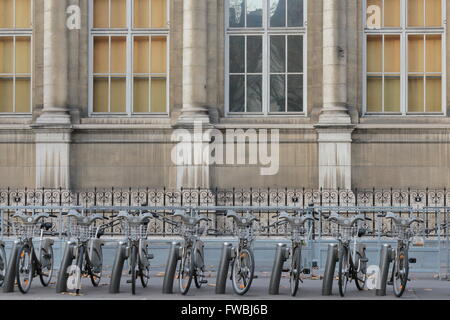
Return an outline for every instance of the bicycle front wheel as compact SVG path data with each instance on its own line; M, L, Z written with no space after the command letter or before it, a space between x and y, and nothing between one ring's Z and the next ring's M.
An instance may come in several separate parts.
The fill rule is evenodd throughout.
M196 269L194 273L194 282L197 289L200 289L203 283L204 277L205 279L204 270L204 260L201 252L199 251L201 250L196 250L196 260L195 258L196 264Z
M100 246L97 250L97 248L93 250L93 253L92 260L90 260L89 273L92 285L97 288L99 284L101 279L102 273L103 259L102 250Z
M348 249L344 246L342 246L340 251L339 254L339 265L338 282L339 292L342 298L343 297L344 297L346 292L347 286L349 279L349 268Z
M235 292L240 295L246 294L250 288L253 280L255 267L254 258L252 251L244 247L238 254L235 258L233 263L232 278L233 288Z
M192 248L190 247L189 246L186 250L182 260L180 264L179 273L178 275L180 292L184 295L187 294L190 288L192 282L193 274L193 269Z
M32 249L26 244L18 251L18 255L16 267L16 278L19 290L25 295L30 289L33 278L33 268L32 253Z
M47 248L42 248L39 259L41 266L39 275L41 283L44 287L48 286L51 280L53 274L54 258L53 250L52 246L48 246Z
M355 283L358 290L361 291L364 289L366 283L367 277L367 262L360 261L366 259L366 255L364 250L362 254L358 252L356 254L356 265L355 269L358 268L355 272L354 277L355 275Z
M299 247L296 247L293 252L291 265L290 276L290 284L291 294L292 296L296 296L299 287L301 268L301 251Z
M394 293L397 297L401 297L403 295L406 288L409 272L408 253L403 249L401 249L396 256L393 267L393 281Z
M3 246L0 246L0 287L4 286L3 285L6 274L7 266L7 261L6 254L5 250Z

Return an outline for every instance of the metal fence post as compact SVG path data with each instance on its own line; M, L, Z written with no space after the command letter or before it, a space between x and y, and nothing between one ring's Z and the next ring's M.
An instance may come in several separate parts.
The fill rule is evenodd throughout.
M392 259L392 253L391 246L387 244L383 244L380 256L380 279L379 283L380 287L376 289L376 295L379 296L386 296L386 290L388 278L389 270L389 266Z
M280 282L283 269L284 262L288 259L287 254L288 252L287 245L280 242L277 246L276 251L275 258L273 266L272 271L269 288L269 294L272 295L278 295L279 293Z
M118 246L114 263L112 270L111 279L109 290L109 293L113 294L115 293L119 293L120 289L120 285L122 273L124 262L126 259L126 243L121 241L118 244Z
M59 270L56 286L56 292L58 293L67 292L67 284L68 274L67 270L68 268L71 264L74 258L73 254L73 250L75 243L76 242L71 241L67 241L62 261Z
M228 273L230 261L232 259L232 255L233 249L232 244L230 243L225 242L223 245L222 253L220 262L217 273L216 286L215 293L218 294L225 294L226 290L226 284Z
M14 287L16 275L16 269L19 250L20 245L20 241L16 240L14 243L10 256L9 263L5 277L5 279L3 287L3 292L5 293L9 293L14 291Z
M326 262L323 281L322 284L322 295L325 296L330 296L332 293L332 289L335 270L337 259L338 261L338 245L336 244L329 244L328 249L327 261Z
M162 292L165 294L172 294L173 292L173 284L175 276L176 270L176 269L178 262L181 258L180 252L181 248L181 246L179 242L172 242L171 247L169 254L163 283L163 287Z

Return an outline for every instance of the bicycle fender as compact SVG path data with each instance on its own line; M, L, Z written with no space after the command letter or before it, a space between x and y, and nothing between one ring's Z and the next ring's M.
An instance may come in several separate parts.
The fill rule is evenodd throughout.
M89 240L88 249L88 255L90 260L92 261L93 259L93 253L94 249L97 249L98 252L101 252L101 248L104 244L104 241L100 239L91 239Z
M149 262L148 253L149 241L147 240L141 240L140 244L139 245L139 259L143 265L145 267L146 267L150 264Z
M50 247L51 246L53 246L54 242L54 240L52 239L45 238L47 239L43 239L42 242L42 248L45 248L46 249Z

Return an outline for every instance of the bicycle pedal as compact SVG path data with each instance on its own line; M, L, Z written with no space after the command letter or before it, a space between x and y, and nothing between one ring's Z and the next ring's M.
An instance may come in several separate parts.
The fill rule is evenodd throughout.
M147 258L150 259L154 259L154 255L152 254L148 254Z
M307 275L311 274L311 270L308 268L304 268L303 270L303 274Z
M414 264L418 261L417 260L416 258L411 258L407 261L409 261L409 263Z
M200 283L202 284L206 284L209 282L206 280L200 280Z
M255 275L254 274L253 279L258 279L258 277L259 276Z
M127 280L126 283L128 284L132 283L132 280Z
M370 260L367 258L360 258L360 261L364 263L366 263Z
M393 285L393 281L388 281L387 284L389 285Z
M282 272L290 272L290 269L289 268L286 268L282 269Z

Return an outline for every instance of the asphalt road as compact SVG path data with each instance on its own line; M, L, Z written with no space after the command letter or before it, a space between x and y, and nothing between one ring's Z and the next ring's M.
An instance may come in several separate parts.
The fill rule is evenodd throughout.
M153 273L148 287L144 289L139 285L135 296L131 296L131 285L126 283L126 276L122 278L121 293L110 295L108 291L109 276L103 278L98 288L92 288L89 279L83 279L83 287L79 296L67 293L58 295L55 291L55 282L46 288L41 286L38 278L35 278L29 293L24 295L16 289L14 293L6 293L0 292L0 300L109 300L113 299L128 300L217 300L312 300L357 300L397 300L393 293L392 288L388 287L387 297L377 297L374 291L365 290L361 292L357 291L353 283L349 285L346 298L340 298L336 280L333 285L333 295L328 297L321 296L322 280L305 279L300 288L298 295L294 298L289 295L289 280L285 277L281 280L280 295L276 296L268 295L269 277L265 274L261 274L255 279L251 289L247 295L241 297L233 294L230 281L227 285L227 293L223 295L215 295L215 277L208 278L209 283L200 289L196 289L194 284L186 297L178 293L176 279L174 283L174 294L168 295L162 294L163 275L159 273ZM412 280L408 285L407 290L401 300L450 300L450 281L443 281L435 279L432 275L413 275Z

